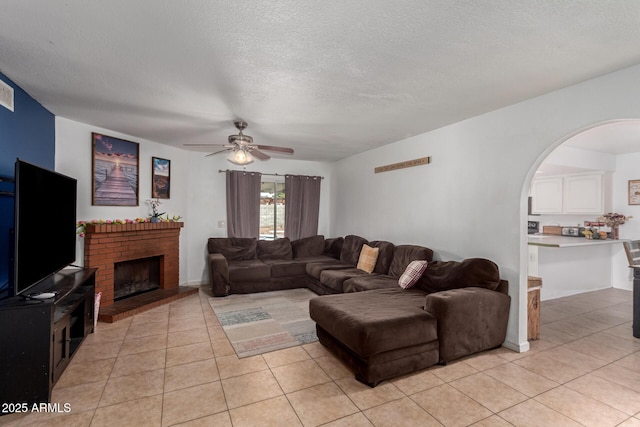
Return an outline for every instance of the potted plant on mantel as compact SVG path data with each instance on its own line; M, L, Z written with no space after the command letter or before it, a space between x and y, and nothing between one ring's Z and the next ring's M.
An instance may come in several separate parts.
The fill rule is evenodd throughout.
M151 199L147 201L150 206L152 210L152 214L150 218L150 223L155 223L160 222L160 218L164 213L165 212L159 213L158 210L158 206L162 203L157 199Z

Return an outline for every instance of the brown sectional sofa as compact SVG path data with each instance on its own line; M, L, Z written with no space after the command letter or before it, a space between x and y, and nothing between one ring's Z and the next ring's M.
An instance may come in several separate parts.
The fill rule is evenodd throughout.
M432 261L433 251L418 245L397 245L383 241L370 241L358 236L350 235L343 238L325 239L321 235L290 242L287 238L274 241L258 241L254 239L210 238L208 243L210 280L214 296L307 287L322 296L310 300L310 316L316 323L319 341L347 363L355 373L357 379L371 386L387 379L502 345L505 339L510 305L507 282L500 279L497 264L485 259L475 258L460 261ZM413 260L428 260L427 268L415 285L409 289L399 288L398 279ZM357 268L360 253L364 244L379 250L373 273L367 273Z

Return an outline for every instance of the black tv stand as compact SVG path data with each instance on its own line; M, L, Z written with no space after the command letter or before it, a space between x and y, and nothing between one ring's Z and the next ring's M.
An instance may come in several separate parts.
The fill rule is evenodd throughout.
M96 269L75 268L63 270L35 286L29 293L36 294L47 292L56 292L53 298L43 299L25 298L18 296L0 301L0 403L29 404L50 402L53 387L88 334L93 332L94 318L95 278Z

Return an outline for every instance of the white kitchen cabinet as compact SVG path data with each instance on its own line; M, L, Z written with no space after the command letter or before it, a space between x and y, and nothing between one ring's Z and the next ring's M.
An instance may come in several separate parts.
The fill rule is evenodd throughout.
M543 178L535 179L532 184L531 194L532 198L532 213L537 214L554 214L563 212L563 177L550 177L548 178Z
M603 178L602 174L586 174L584 175L572 175L564 177L563 208L563 213L574 214L601 214L604 212L603 191Z
M531 190L532 202L532 213L537 214L602 214L604 210L603 173L591 173L589 174L581 174L538 178L533 181Z

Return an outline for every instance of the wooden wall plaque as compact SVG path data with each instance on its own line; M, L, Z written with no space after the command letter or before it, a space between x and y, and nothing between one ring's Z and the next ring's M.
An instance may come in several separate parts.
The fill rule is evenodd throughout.
M375 173L379 173L384 172L406 168L423 165L430 164L430 157L424 157L420 158L402 162L392 164L378 167L377 166L374 170Z

